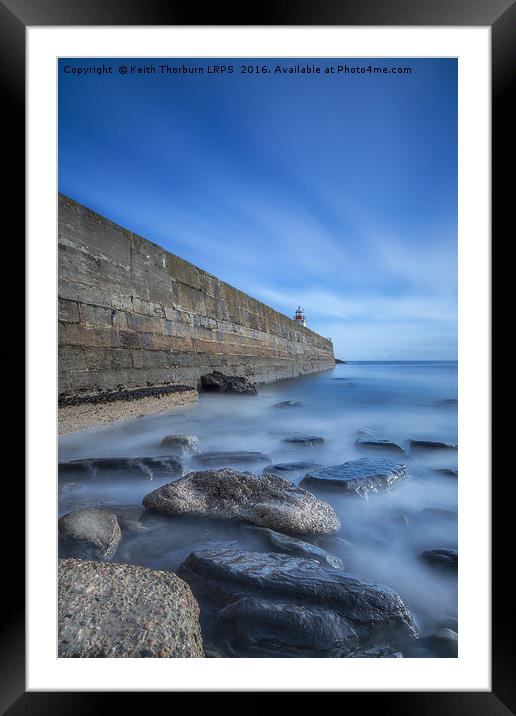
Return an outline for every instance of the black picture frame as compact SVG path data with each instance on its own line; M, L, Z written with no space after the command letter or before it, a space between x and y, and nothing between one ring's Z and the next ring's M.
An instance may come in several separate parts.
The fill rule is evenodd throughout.
M514 147L511 142L516 120L510 106L510 85L514 72L516 5L513 0L367 0L360 1L326 0L316 3L309 0L286 0L254 6L213 4L202 11L196 3L165 0L0 0L0 85L4 122L4 174L9 180L4 191L5 208L14 218L11 243L22 244L23 218L25 214L25 32L27 26L126 25L310 25L490 26L492 34L492 234L501 243L508 227L514 181L505 179L514 171ZM348 692L342 694L349 709L351 699L360 699L360 708L368 707L391 710L397 714L486 715L501 716L516 712L514 631L512 627L514 600L507 563L509 556L507 545L513 544L513 503L507 499L506 486L493 484L492 692ZM10 603L9 611L4 609L0 639L0 712L15 716L27 714L96 714L103 704L120 709L120 692L25 692L25 647L24 570L21 557L23 540L21 528L16 525L17 549L4 553L4 595ZM23 483L18 473L10 478L10 505L24 505ZM130 693L131 712L148 705L149 694Z

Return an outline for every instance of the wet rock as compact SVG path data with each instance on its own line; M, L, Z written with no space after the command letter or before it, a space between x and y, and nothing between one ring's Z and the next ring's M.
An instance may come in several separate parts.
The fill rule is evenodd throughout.
M421 555L424 560L433 566L445 569L454 570L456 571L458 566L458 553L456 549L440 548L432 548L434 549L425 550Z
M323 467L323 465L317 463L301 461L294 462L280 463L273 464L266 466L263 470L263 474L269 473L272 474L279 474L280 476L285 473L305 473L310 470Z
M67 556L83 559L108 560L114 555L121 539L121 531L116 515L105 510L93 509L81 509L66 514L58 520L58 529L61 545Z
M143 521L146 512L141 505L127 506L118 506L116 505L111 507L111 511L116 515L119 524L123 532L137 533L150 531L150 527L145 525Z
M238 376L228 376L219 371L215 371L201 376L200 381L201 389L207 392L227 393L248 394L257 394L257 389L255 385L251 383L247 378Z
M358 645L359 639L350 622L344 617L330 609L314 606L306 606L289 602L279 602L251 597L245 597L224 608L220 613L220 618L224 621L231 623L237 641L249 650L257 650L262 654L269 652L275 656L296 657L323 656L332 649L339 648L349 651Z
M360 458L343 464L310 471L301 482L300 486L308 489L312 486L323 488L335 488L347 493L365 497L371 494L390 488L397 480L406 478L407 474L405 465L395 463L388 459L380 459Z
M324 438L319 436L298 434L292 434L282 439L282 442L300 444L307 446L312 446L315 444L320 444L324 443Z
M349 658L403 658L403 654L398 650L392 647L383 645L385 646L378 646L367 649L359 650L354 651L348 654L343 655Z
M124 479L128 477L146 478L151 479L158 476L179 476L183 474L183 463L175 456L160 456L159 457L113 458L92 458L60 462L58 467L60 479L71 474L77 474L82 477L95 478L104 478L107 474L112 478Z
M331 506L284 479L273 475L256 476L247 472L239 472L226 468L219 470L193 472L178 481L162 486L144 497L143 504L147 509L171 515L183 514L220 520L234 520L243 521L284 532L304 534L330 534L340 530L340 520Z
M379 450L385 450L394 452L405 453L405 449L402 445L386 439L360 437L355 441L355 445L360 449Z
M59 658L203 657L198 605L188 585L171 572L157 571L130 565L66 559L59 560L58 581L58 654Z
M274 601L281 604L297 605L301 604L307 609L314 607L333 612L345 620L355 632L358 638L357 647L365 647L384 642L392 637L402 638L416 635L417 631L411 614L399 595L391 588L366 581L338 570L323 567L312 559L302 559L281 554L248 552L236 550L202 550L189 555L178 571L178 575L189 583L196 597L208 607L224 607L246 597L263 602ZM289 635L283 639L289 641Z
M161 440L160 447L170 449L175 455L184 456L189 456L200 452L200 445L199 440L196 436L188 435L167 435Z
M423 440L409 440L408 445L411 450L418 451L445 450L457 450L457 445L453 443L443 442L439 441Z
M302 401L298 400L286 400L277 403L273 405L273 407L278 408L287 408L298 407L302 407L306 404Z
M410 658L456 658L458 655L458 634L452 630L446 628L437 630L434 634L418 639L406 640L399 643L396 646L401 649L405 657Z
M246 451L213 451L211 452L206 452L195 455L195 461L202 464L211 465L217 465L234 464L258 462L266 462L270 461L271 457L260 452Z
M273 548L282 553L291 554L300 557L313 559L323 566L330 567L336 569L344 569L344 565L342 561L328 552L313 544L298 539L294 537L285 535L270 529L246 525L245 529L255 535L268 545L269 548Z
M455 616L441 621L437 624L436 631L443 629L447 629L451 630L456 633L458 633L458 620Z
M439 474L445 477L450 477L456 479L458 478L458 470L447 468L437 468L432 471L436 473L437 474Z

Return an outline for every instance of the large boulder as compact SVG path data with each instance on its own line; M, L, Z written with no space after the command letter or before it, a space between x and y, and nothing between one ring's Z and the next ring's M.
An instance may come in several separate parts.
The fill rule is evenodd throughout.
M331 466L308 472L299 485L308 489L312 486L323 488L335 488L347 493L365 497L370 494L385 490L391 487L397 480L405 478L407 474L405 465L395 463L388 459L380 459L361 458L339 465Z
M105 478L108 474L110 478L125 479L129 477L152 479L159 476L179 476L183 474L183 466L180 460L174 456L159 456L157 457L141 457L129 458L125 457L80 459L59 463L58 469L60 478L78 474L82 477L95 478Z
M255 385L250 382L247 378L238 376L228 376L219 371L214 371L200 377L200 385L201 389L207 392L227 393L248 394L257 394L257 389Z
M340 530L340 520L330 505L284 479L273 475L256 476L247 472L239 472L226 468L219 470L192 472L179 480L162 486L144 497L143 504L147 509L171 515L186 515L210 518L217 520L238 520L286 532L304 534L331 534Z
M191 553L178 570L178 575L190 584L193 592L207 610L225 607L247 597L253 598L252 607L253 614L264 613L266 639L270 639L271 630L280 631L279 624L283 625L283 636L275 636L280 643L279 652L290 644L302 642L306 637L306 630L325 635L324 642L326 646L332 641L328 635L333 631L335 641L345 640L349 649L387 643L392 638L415 637L417 632L412 615L399 595L391 588L366 581L341 571L323 567L312 559L302 559L282 554L249 552L228 549L206 550ZM310 614L310 622L304 627L302 611L290 620L285 607L302 605ZM259 641L260 620L253 616L253 628L258 633L252 640ZM243 613L238 610L240 623L245 620ZM273 612L270 601L277 602ZM322 611L332 612L323 616Z
M108 560L114 555L121 539L121 531L116 514L104 510L92 508L88 509L80 509L66 514L58 520L58 529L61 545L66 555L83 559Z
M267 528L258 527L253 525L245 525L245 529L258 540L266 544L268 548L283 553L290 554L295 556L313 559L324 566L339 569L344 569L344 565L342 561L320 547L292 536L283 534Z
M299 657L304 656L325 655L333 649L351 650L360 643L357 634L349 620L330 609L316 606L257 599L253 597L245 597L222 609L220 613L220 619L231 624L234 631L234 639L239 643L233 648L240 646L251 651L258 651L262 656L266 655Z
M169 449L174 455L183 456L189 456L200 452L200 444L199 440L196 436L188 435L167 435L160 441L160 447Z
M199 621L199 607L188 585L171 572L157 571L130 565L66 559L59 560L58 579L58 657L102 658L141 657L204 657Z

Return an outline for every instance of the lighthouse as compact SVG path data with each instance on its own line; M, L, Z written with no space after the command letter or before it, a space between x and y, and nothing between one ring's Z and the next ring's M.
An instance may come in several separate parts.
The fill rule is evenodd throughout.
M306 318L304 312L304 311L299 305L298 308L295 313L294 320L300 324L306 327Z

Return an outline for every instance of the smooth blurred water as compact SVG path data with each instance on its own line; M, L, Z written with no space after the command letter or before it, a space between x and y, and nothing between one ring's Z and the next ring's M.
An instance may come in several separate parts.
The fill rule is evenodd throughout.
M457 548L457 479L435 473L435 468L457 468L457 452L439 451L408 456L364 450L354 445L358 429L365 428L399 443L411 438L457 442L457 406L440 402L457 398L457 362L357 362L337 366L331 371L260 386L258 396L232 396L202 394L197 405L62 437L59 442L60 461L91 457L152 456L167 454L158 444L166 434L196 434L203 450L258 450L270 456L272 462L307 460L326 465L338 464L359 457L385 457L407 464L410 477L386 493L374 495L367 500L342 496L335 492L317 494L335 506L342 520L342 531L334 537L310 539L344 560L346 570L396 588L413 611L423 634L432 632L439 621L457 616L457 574L432 568L419 557L422 550L435 547ZM211 541L232 540L249 549L243 530L234 525L207 521L149 517L149 530L125 534L115 560L175 570L190 551ZM168 480L121 479L85 480L79 478L60 480L59 514L84 506L139 506L144 495ZM311 447L281 442L288 432L323 436L325 443ZM231 465L260 475L266 463ZM282 400L301 400L305 406L280 409L273 405ZM202 468L186 458L185 471ZM297 483L303 474L285 474ZM436 508L445 512L427 512Z

